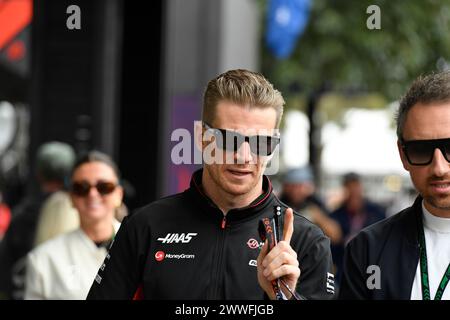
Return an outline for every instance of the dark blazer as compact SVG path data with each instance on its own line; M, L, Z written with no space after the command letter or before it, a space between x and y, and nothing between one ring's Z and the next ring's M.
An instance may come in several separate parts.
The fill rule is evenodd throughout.
M419 195L412 206L391 217L362 230L346 247L344 258L344 272L338 299L386 299L409 300L414 279L419 259L418 229L422 227L422 199ZM372 265L378 266L380 271L380 288L368 289L367 281L375 272L366 269Z

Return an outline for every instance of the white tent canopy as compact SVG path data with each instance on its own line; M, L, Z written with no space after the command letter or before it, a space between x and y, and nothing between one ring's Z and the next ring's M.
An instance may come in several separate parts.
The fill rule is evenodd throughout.
M396 142L397 140L395 130L390 124L394 116L393 108L382 110L372 110L351 108L345 113L343 121L344 125L341 129L336 123L328 122L324 124L321 132L323 149L321 166L327 174L341 174L349 171L353 171L362 174L376 175L395 174L408 175L403 168L398 153ZM308 134L309 126L306 116L298 111L291 111L286 114L285 128L283 132L283 147L281 151L281 156L286 167L300 166L307 163L308 155Z

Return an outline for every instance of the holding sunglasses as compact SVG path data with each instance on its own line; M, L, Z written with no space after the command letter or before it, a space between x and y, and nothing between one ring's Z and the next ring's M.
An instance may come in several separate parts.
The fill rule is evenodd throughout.
M239 149L243 142L248 142L252 153L258 156L270 156L274 151L276 147L280 142L280 136L274 136L260 135L246 136L241 134L235 131L223 129L213 128L205 122L204 123L205 128L213 134L215 138L215 142L217 147L225 151L235 152Z
M118 184L112 183L114 182L99 181L94 185L90 185L87 181L82 181L78 182L73 182L72 186L71 187L71 191L74 195L82 197L89 195L91 187L95 187L96 188L98 193L102 196L104 196L110 194L116 189L117 185Z
M435 149L439 149L442 153L446 161L450 163L450 138L446 138L442 139L420 140L414 140L406 141L402 139L400 142L403 150L409 163L412 165L420 165L422 166L429 165L432 161L434 154Z

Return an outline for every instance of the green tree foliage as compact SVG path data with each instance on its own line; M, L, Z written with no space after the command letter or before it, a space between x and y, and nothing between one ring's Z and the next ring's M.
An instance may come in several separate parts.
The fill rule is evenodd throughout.
M304 33L299 39L295 50L289 59L277 60L263 44L262 70L288 98L292 91L293 84L297 84L306 94L318 88L325 83L330 84L333 91L348 92L350 88L365 92L377 92L389 100L398 99L414 78L421 74L431 72L444 65L446 60L450 59L450 1L444 0L372 0L311 0L311 10L308 25ZM369 30L365 24L370 15L366 11L369 5L379 5L381 12L381 30ZM263 12L264 30L266 26L266 16L267 0L260 0Z

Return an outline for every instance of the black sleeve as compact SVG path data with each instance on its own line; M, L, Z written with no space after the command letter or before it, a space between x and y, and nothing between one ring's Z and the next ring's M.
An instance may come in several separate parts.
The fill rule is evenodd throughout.
M298 254L299 264L301 272L296 291L303 299L322 300L328 300L334 298L334 276L332 273L332 259L330 247L330 241L316 226L313 231L314 236L310 238L308 247L303 255Z
M361 232L356 238L349 242L345 250L343 268L343 276L339 293L339 299L344 300L356 300L371 299L369 290L366 284L367 279L365 258L367 255L367 241Z
M88 300L103 299L120 299L125 300L132 299L138 288L141 282L143 266L145 264L146 254L145 256L148 236L148 230L145 229L145 225L134 219L137 213L130 218L125 217L118 232L106 257L103 264L100 268L87 297Z
M12 284L12 267L14 263L12 259L12 255L10 245L10 234L6 233L6 234L2 241L0 241L0 300L9 299L11 298Z

